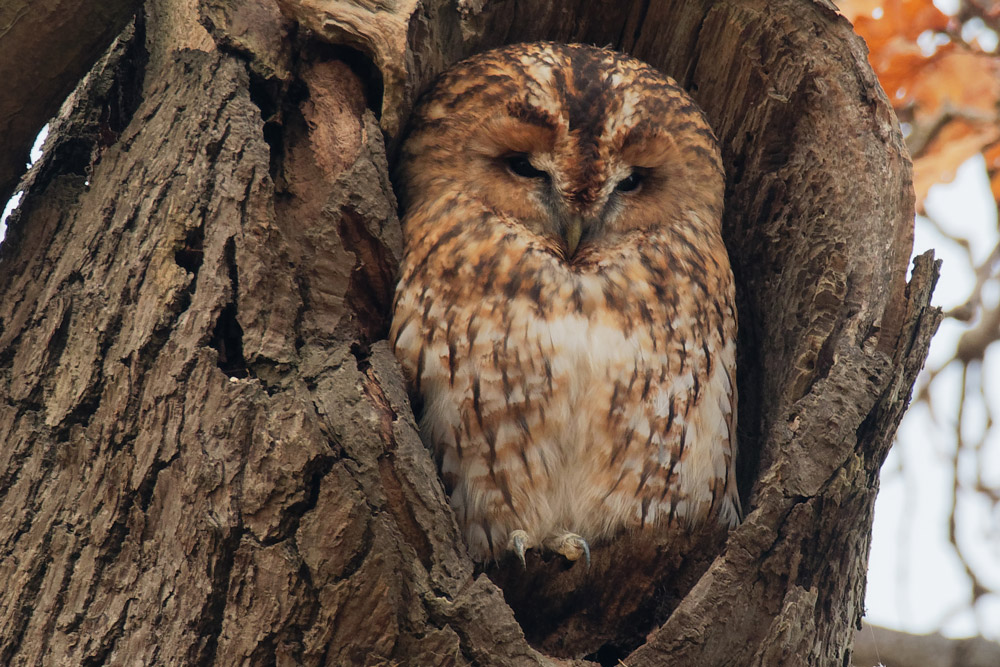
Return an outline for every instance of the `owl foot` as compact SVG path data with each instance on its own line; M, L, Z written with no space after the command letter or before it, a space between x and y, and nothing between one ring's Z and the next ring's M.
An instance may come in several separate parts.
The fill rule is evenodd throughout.
M569 561L575 561L584 556L588 570L591 562L590 550L588 542L582 537L574 533L567 532L560 535L550 538L546 540L546 547L551 550L562 555Z
M591 563L590 547L587 541L582 537L574 533L568 532L546 539L544 543L545 549L560 554L570 561L575 562L583 555L588 569ZM526 569L525 552L534 546L526 531L518 529L511 532L508 539L507 549L515 554Z
M522 530L515 530L510 533L507 547L509 551L513 551L517 556L522 564L526 569L525 553L526 549L530 548L530 543L529 538L526 532Z

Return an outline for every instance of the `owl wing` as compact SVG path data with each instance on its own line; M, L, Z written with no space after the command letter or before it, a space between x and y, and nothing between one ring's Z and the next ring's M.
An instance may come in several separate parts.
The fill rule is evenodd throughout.
M735 476L737 390L735 380L735 336L710 327L693 326L688 329L674 327L664 349L641 349L631 373L622 373L611 389L610 408L602 426L608 430L611 444L606 464L612 478L607 500L631 513L628 522L639 526L669 523L682 519L687 525L713 515L729 527L740 523L741 511Z

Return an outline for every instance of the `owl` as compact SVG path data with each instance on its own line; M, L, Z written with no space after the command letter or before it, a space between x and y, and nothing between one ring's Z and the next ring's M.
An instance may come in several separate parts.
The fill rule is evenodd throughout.
M686 526L709 520L735 526L741 513L734 471L736 419L734 279L720 231L725 182L717 142L701 110L674 81L636 59L609 50L580 45L536 43L509 46L475 56L446 71L416 107L396 172L405 244L400 279L395 295L390 340L414 396L422 437L433 452L472 558L482 562L535 549L577 560L626 531L656 531L680 522Z

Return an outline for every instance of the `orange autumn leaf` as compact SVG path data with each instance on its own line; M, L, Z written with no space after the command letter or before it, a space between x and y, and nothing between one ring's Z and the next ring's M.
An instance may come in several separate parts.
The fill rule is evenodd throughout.
M923 203L931 185L952 181L959 166L968 159L1000 139L1000 127L995 123L972 123L961 120L955 120L948 123L940 129L919 156L914 156L913 162L914 172L913 181L918 211L923 211Z
M928 30L942 30L948 26L949 17L938 10L931 0L861 0L836 3L840 11L854 25L855 29L865 40L871 51L879 50L887 42L896 38L914 42L920 34ZM882 10L878 18L872 17L876 10Z
M838 3L839 9L853 24L857 33L865 39L869 49L869 60L892 104L908 124L908 140L914 153L914 186L918 209L922 211L924 198L932 185L952 180L958 167L969 158L983 151L987 164L994 196L1000 202L1000 61L995 56L971 49L967 43L948 41L927 54L916 41L927 31L958 35L957 26L929 0L853 0Z
M854 25L859 17L871 17L874 11L881 8L885 0L847 0L836 2L837 9Z
M953 48L940 51L920 67L905 86L904 93L892 102L898 106L912 104L919 115L937 117L942 109L947 113L977 120L996 120L997 107L1000 102L1000 64L995 57Z
M922 112L934 114L945 101L954 107L988 109L1000 98L1000 81L994 58L983 54L969 52L949 43L939 46L932 54L925 54L915 40L926 31L941 31L948 27L950 19L929 0L855 0L839 3L840 10L852 22L859 35L864 38L869 48L869 60L894 106L898 108L913 104ZM875 9L880 11L878 19L871 17Z
M883 88L889 97L892 104L897 107L902 106L902 100L914 82L920 75L922 68L928 64L929 60L915 43L899 37L887 41L877 50L870 50L869 61L876 73Z

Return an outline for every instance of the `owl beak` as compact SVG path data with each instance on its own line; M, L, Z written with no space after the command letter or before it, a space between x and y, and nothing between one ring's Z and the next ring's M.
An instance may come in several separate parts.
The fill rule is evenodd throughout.
M581 217L573 216L568 220L564 235L567 244L568 254L570 257L574 255L581 239L583 231L583 221Z

